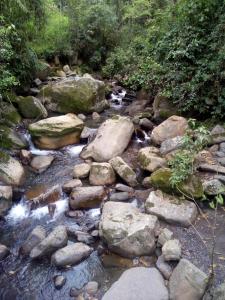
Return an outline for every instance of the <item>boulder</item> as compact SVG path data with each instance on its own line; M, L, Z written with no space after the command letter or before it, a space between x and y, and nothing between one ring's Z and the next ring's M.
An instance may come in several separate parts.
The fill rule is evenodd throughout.
M27 200L32 201L32 203L36 205L39 204L44 204L44 205L48 204L53 203L60 199L61 195L61 187L58 185L57 185L50 187L47 185L39 185L32 187L26 191L25 195Z
M10 186L0 186L0 216L2 216L11 208L12 204L12 196L13 192L12 191L12 187Z
M150 172L153 172L158 169L162 167L165 167L166 165L167 164L165 159L161 157L160 156L160 155L156 153L157 151L155 150L152 152L154 148L152 147L147 147L140 149L138 153L138 161L141 168ZM158 150L157 147L156 149Z
M9 250L5 245L1 244L0 245L0 260L2 260L8 256L10 252Z
M86 245L82 243L73 243L55 252L52 257L51 260L54 265L58 267L62 267L70 265L74 265L80 263L81 261L89 256L93 250L93 249Z
M0 147L6 149L18 149L27 148L28 146L28 144L24 137L17 132L16 131L15 129L4 125L0 125Z
M79 187L74 189L71 194L70 197L69 204L70 202L70 207L75 210L76 209L83 209L94 208L99 207L100 204L106 195L106 194L105 190L103 186L95 186L91 187Z
M158 145L159 145L164 141L170 138L173 138L177 136L182 136L185 134L186 130L188 127L188 123L186 119L185 118L174 115L169 118L153 129L151 136L151 138L152 142Z
M81 181L82 180L76 179L72 179L74 180L71 180L65 183L62 188L64 192L69 194L70 193L71 193L73 189L77 187L81 187L83 185Z
M105 86L104 82L96 80L91 78L78 77L74 78L70 77L55 83L50 83L42 88L38 96L49 110L56 112L63 113L89 113L95 111L101 112L107 105L105 98Z
M136 174L132 169L121 157L118 156L113 158L109 161L115 171L126 183L132 187L134 187L138 184Z
M182 148L183 144L183 137L181 136L175 136L177 137L167 139L165 140L161 143L160 152L163 155L165 155L169 153L178 149Z
M20 253L23 255L29 255L32 249L36 246L43 240L44 240L46 236L46 232L44 228L41 226L36 226L29 235L25 242L22 245L20 249Z
M169 279L171 275L173 270L171 266L165 261L163 255L162 255L158 257L156 264L157 269L158 269L166 280L168 280Z
M181 245L179 241L180 240L175 239L171 239L171 240L166 241L162 248L162 254L165 261L176 261L180 260L181 256Z
M178 197L168 195L159 191L152 191L146 201L145 206L146 212L150 214L154 215L165 221L169 223L176 224L186 227L188 227L197 219L198 211L196 205L192 202L178 198Z
M130 119L126 117L116 116L114 118L106 120L99 128L96 136L94 140L86 147L84 149L81 153L81 157L84 159L92 158L98 162L107 162L112 158L123 153L130 141L132 135L134 131L134 126Z
M186 259L181 259L179 263L173 272L170 278L169 282L170 300L201 300L207 285L207 275L199 269Z
M36 118L47 118L48 114L47 111L41 102L38 98L32 96L28 96L24 97L21 96L17 98L17 103L20 114L25 118Z
M31 162L31 166L35 172L40 173L41 173L48 169L49 165L50 166L54 159L54 156L50 155L46 155L48 156L37 156L33 158Z
M152 268L136 267L137 268L132 268L124 272L119 279L119 280L114 283L111 287L105 294L102 299L103 300L151 300L169 300L168 292L166 287L162 276L156 268Z
M79 143L80 135L84 125L82 120L79 119L76 115L72 114L68 114L61 116L48 118L29 125L28 129L35 143L39 148L44 149L57 149L68 145L73 144Z
M65 226L59 225L44 239L37 245L33 248L30 254L31 259L37 259L47 255L49 255L53 253L57 250L67 245L68 238L67 235L67 231Z
M116 182L116 177L113 169L110 163L92 163L90 171L89 181L91 185L110 185Z
M194 175L189 176L189 178L183 182L177 185L177 187L173 187L170 182L170 178L172 174L170 169L168 168L161 168L152 173L151 178L151 182L152 186L165 192L174 194L174 192L185 196L198 199L203 197L203 187L200 178Z
M90 165L86 163L82 163L82 164L75 165L74 169L73 170L73 177L76 178L84 178L88 177L90 170L91 166Z
M108 245L109 249L116 253L125 257L133 257L145 255L151 255L155 248L155 237L157 233L159 225L158 221L156 217L147 215L142 213L136 208L129 203L115 202L111 201L104 204L101 220L99 225L100 237L102 237Z
M177 113L177 108L168 97L158 94L157 94L154 99L153 106L154 115L154 119L165 119Z
M15 159L7 154L3 152L0 152L0 180L7 184L12 185L18 186L23 184L25 179L25 172L23 167L20 162Z

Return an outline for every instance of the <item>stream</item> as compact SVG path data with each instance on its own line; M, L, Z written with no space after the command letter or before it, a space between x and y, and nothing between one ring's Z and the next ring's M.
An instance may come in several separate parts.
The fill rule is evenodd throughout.
M71 299L70 294L70 289L74 287L78 289L82 288L86 283L93 280L99 282L100 288L98 296L100 300L104 293L119 277L124 270L122 267L112 268L103 267L100 257L97 252L98 241L95 247L95 251L85 260L79 264L66 269L57 269L51 265L49 259L43 259L39 261L32 261L19 255L19 249L31 231L38 225L42 225L49 232L58 225L62 224L68 226L72 226L77 229L94 224L98 223L101 213L100 209L92 209L85 211L81 224L77 224L73 218L66 217L65 213L68 208L68 196L61 191L61 198L56 203L55 211L53 217L49 213L49 209L47 205L31 209L24 195L24 191L38 189L43 187L50 187L57 184L61 185L71 179L71 174L74 166L82 162L78 156L88 141L82 141L82 143L77 145L68 146L57 151L47 151L38 149L34 146L28 133L24 130L23 134L29 143L29 149L33 155L45 155L52 154L55 158L50 167L44 172L40 174L36 174L29 170L25 184L19 192L18 200L8 213L5 219L0 221L0 243L4 244L10 248L11 254L0 265L0 300L48 300ZM195 264L207 272L209 267L210 259L206 247L196 233L195 228L181 228L174 226L166 226L173 230L176 237L180 239L184 252L183 256L189 259ZM216 282L220 283L225 277L225 236L224 232L225 224L224 212L222 208L218 213L217 228L216 232L217 240L215 265L216 271ZM111 94L109 101L111 107L101 114L101 119L96 122L89 116L85 122L85 126L95 129L106 119L114 114L124 114L125 109L129 102L122 101L126 95L125 89L116 94ZM141 147L148 145L149 139L147 133L143 131L142 136L134 135L130 144L123 156L129 158L135 165L136 155ZM207 245L210 246L211 233L203 218L199 217L196 224L196 228L201 234ZM53 277L60 274L66 277L66 283L60 290L56 290L53 281ZM142 206L142 200L137 197L131 200L135 205ZM210 218L213 217L212 211L206 210ZM88 182L83 181L84 185Z

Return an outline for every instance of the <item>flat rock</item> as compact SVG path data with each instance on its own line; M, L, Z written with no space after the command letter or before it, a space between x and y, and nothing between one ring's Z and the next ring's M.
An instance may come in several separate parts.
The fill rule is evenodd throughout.
M201 300L207 285L207 275L199 269L186 259L181 259L179 263L173 272L170 278L169 282L170 300Z
M33 204L46 204L53 203L60 199L62 193L61 188L59 185L51 186L53 187L38 185L40 186L35 186L31 188L25 193L26 199L33 202Z
M92 187L79 187L74 189L71 194L69 202L72 209L94 208L99 207L100 204L104 198L106 194L105 190L103 186L94 186Z
M43 240L36 246L33 248L30 254L31 259L36 259L51 254L57 250L63 247L67 244L68 239L67 235L67 231L65 226L59 225Z
M102 299L103 300L151 300L169 300L168 292L166 287L162 276L157 269L153 268L135 267L137 268L132 268L124 272L121 276L118 281L114 283L111 287L105 294Z
M113 158L110 161L110 163L115 171L129 186L134 187L138 184L137 179L136 173L134 171L121 157L118 156Z
M153 129L151 136L151 138L152 142L158 145L159 145L164 141L170 138L173 138L179 136L183 136L185 133L188 126L188 123L186 119L182 117L174 115L169 118Z
M156 217L141 213L138 209L132 206L133 205L128 203L116 202L111 201L104 204L101 220L99 226L99 231L100 235L107 244L110 250L116 253L125 257L133 257L147 255L151 255L155 248L155 238L157 234L159 226L158 221Z
M82 163L82 164L75 165L75 166L73 170L73 177L76 178L84 178L88 177L90 170L90 165L86 163Z
M196 220L198 213L196 205L192 202L186 200L180 199L177 197L168 195L158 190L156 191L152 191L149 196L145 204L146 212L150 214L155 215L160 219L164 220L169 223L177 224L185 227L189 227Z
M48 169L49 165L50 166L54 159L54 156L49 155L47 156L37 156L33 158L31 162L31 166L34 170L35 172L40 173L41 173Z
M54 265L58 267L61 267L69 265L74 265L80 263L81 261L89 256L93 250L93 249L86 245L82 243L73 243L61 249L60 249L54 253L51 260Z
M84 159L92 158L98 162L107 162L112 158L116 156L121 155L127 147L132 135L134 131L134 126L130 119L126 117L116 116L114 118L106 120L98 129L97 134L95 138L81 153L81 157Z
M115 183L116 179L115 173L110 163L92 163L90 171L89 181L91 185L110 185L114 183Z

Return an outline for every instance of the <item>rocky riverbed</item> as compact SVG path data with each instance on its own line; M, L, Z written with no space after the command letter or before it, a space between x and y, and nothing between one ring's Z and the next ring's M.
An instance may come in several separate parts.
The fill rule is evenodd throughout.
M225 194L225 128L219 125L212 129L210 143L198 156L198 172L179 187L186 199L170 186L171 171L168 167L168 158L182 146L182 138L188 127L187 119L178 115L165 104L165 99L156 98L153 104L145 94L129 92L114 83L109 84L110 89L105 100L105 84L86 73L82 78L70 73L67 78L48 78L45 84L40 84L35 96L19 97L15 106L24 119L15 127L7 127L4 138L10 145L9 150L0 151L1 200L0 205L1 218L0 225L0 299L92 299L189 300L202 299L207 286L212 259L210 255L213 242L212 228L216 213L200 200L204 194L210 198L219 193ZM215 249L213 264L215 276L213 284L205 299L224 299L225 289L222 284L225 277L225 257L224 208L220 207L217 212L215 228Z

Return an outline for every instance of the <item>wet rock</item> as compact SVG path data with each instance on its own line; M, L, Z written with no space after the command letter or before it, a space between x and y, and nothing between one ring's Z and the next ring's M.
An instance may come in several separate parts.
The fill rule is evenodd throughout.
M0 186L0 216L2 216L11 208L12 204L12 196L13 192L12 191L12 187L10 186Z
M74 180L71 180L65 183L62 188L64 192L69 194L70 193L71 193L73 189L77 187L81 187L83 185L81 181L82 180L76 179L72 179Z
M123 184L117 183L119 184L116 184L115 188L117 191L126 192L131 194L135 191L134 190L132 187L128 186L127 186Z
M0 245L0 260L2 260L8 256L10 252L9 250L5 245L1 244Z
M189 178L183 182L177 185L177 187L173 187L170 182L170 180L172 173L170 169L168 168L161 168L152 173L151 178L151 183L153 187L161 190L167 193L169 193L174 194L174 193L191 198L197 198L195 199L202 198L203 196L203 187L200 178L194 175L189 176Z
M165 261L163 256L162 255L158 257L156 264L157 269L158 269L166 280L168 280L169 279L171 275L173 270L171 266Z
M110 201L120 202L121 201L126 201L130 198L129 193L125 192L122 192L118 193L114 193L110 195Z
M67 217L78 219L83 217L84 215L83 211L79 210L75 210L75 211L73 210L69 210L71 211L67 211L66 214Z
M53 255L51 260L54 265L58 267L63 267L69 265L74 265L80 263L81 261L89 256L93 250L93 249L86 245L82 243L74 243L56 251Z
M156 236L159 224L157 218L152 216L147 215L139 212L139 210L128 203L112 202L108 202L104 205L99 228L100 236L105 240L110 250L116 253L125 257L133 257L145 255L150 255L154 251L155 247L155 236Z
M149 119L145 118L141 119L140 120L139 125L145 129L150 130L152 130L154 126L154 125Z
M82 120L79 119L76 115L72 114L68 114L66 115L48 118L29 125L28 129L35 143L39 148L44 149L57 149L69 145L79 143L80 135L84 125Z
M95 186L91 187L79 187L74 189L71 194L69 202L72 209L93 208L99 207L99 206L106 194L104 187L100 186Z
M30 164L30 163L32 159L32 153L30 151L23 149L20 151L20 159L23 165L27 165Z
M162 276L157 269L153 268L135 267L137 268L132 268L124 272L121 276L118 281L114 283L111 287L105 294L101 300L110 300L114 299L127 300L135 300L139 299L144 300L169 300L167 288L165 286L164 281Z
M43 240L36 246L33 248L30 254L31 259L37 259L47 255L49 255L53 253L57 250L63 247L67 244L68 239L67 235L67 231L65 226L59 225Z
M166 241L162 248L162 254L165 261L174 261L180 260L181 256L181 245L178 239L173 239L171 240Z
M73 177L76 178L86 178L89 174L91 166L90 165L86 163L82 163L82 164L75 165L75 166L73 170Z
M149 196L145 204L145 208L147 213L154 215L165 221L169 223L176 224L186 227L188 227L193 224L197 217L198 213L196 205L192 202L186 200L180 199L177 197L168 195L158 190L156 191L152 191Z
M220 143L225 142L225 129L224 127L220 125L216 125L212 130L210 134L211 140L211 141L213 144L217 144Z
M154 115L154 119L164 119L169 117L177 113L177 108L168 97L159 94L158 93L154 99L153 106Z
M12 185L18 186L23 184L25 179L25 171L21 163L12 157L5 153L0 151L0 180L7 184Z
M98 288L99 288L98 282L92 281L91 281L87 283L84 288L84 292L88 293L89 295L93 296L98 292Z
M116 179L115 173L112 167L109 163L92 163L90 171L89 181L91 185L110 185L114 183L115 183Z
M101 119L101 117L97 112L93 112L92 115L92 119L95 121L97 121Z
M28 96L24 97L21 96L17 98L17 103L19 110L20 114L25 118L36 118L34 119L41 118L45 118L48 116L48 112L47 111L41 102L38 98L32 96Z
M54 282L55 288L59 290L60 289L65 285L66 281L66 277L65 277L61 275L56 275L54 278Z
M113 158L110 161L110 163L115 171L126 183L132 187L135 187L138 183L136 174L132 169L121 157L118 156Z
M35 172L40 173L41 173L47 170L52 163L54 159L54 156L49 155L47 156L37 156L33 158L31 162L31 166Z
M162 167L165 167L167 163L166 164L166 160L156 153L158 150L156 147L155 151L153 147L147 147L140 149L140 150L138 154L138 161L141 168L150 172L153 172L158 169Z
M213 195L215 196L219 194L225 194L225 186L220 180L216 179L213 179L205 181L204 180L203 185L204 193L207 195Z
M155 144L159 145L164 141L170 138L173 138L177 136L183 136L185 133L188 126L187 120L185 118L173 115L158 126L154 128L151 135L151 139Z
M36 186L27 191L26 191L25 195L27 199L28 200L33 202L33 204L46 204L53 203L60 199L61 195L61 189L59 185L56 185L52 187L46 186Z
M81 152L81 156L83 159L92 158L98 162L106 162L117 155L121 155L127 147L133 133L134 129L133 124L128 117L115 116L114 118L106 120L100 127L97 132L97 134L94 140Z
M107 104L105 100L105 86L104 82L96 80L92 78L87 78L81 77L79 78L71 78L65 79L59 82L49 84L43 87L40 92L39 97L45 105L47 109L55 112L64 113L89 113L95 111L101 111L105 108Z
M91 244L95 243L94 242L93 235L92 237L89 233L77 230L76 233L77 241L82 242L88 245Z
M198 166L199 170L209 172L216 173L225 174L225 167L218 165L205 164L201 164Z
M166 242L172 239L173 239L173 232L166 228L162 228L164 229L161 229L158 239L158 241L159 245L163 246Z
M46 233L45 229L41 226L36 226L29 235L25 242L23 244L20 249L20 253L23 255L29 255L33 248L39 244L40 242L46 238Z
M173 272L171 276L169 281L170 299L173 300L201 300L207 285L207 275L199 269L186 259L181 259L179 263Z
M165 155L172 151L176 150L182 147L183 143L183 137L181 136L176 136L176 137L168 139L167 139L161 143L160 152L163 155Z

